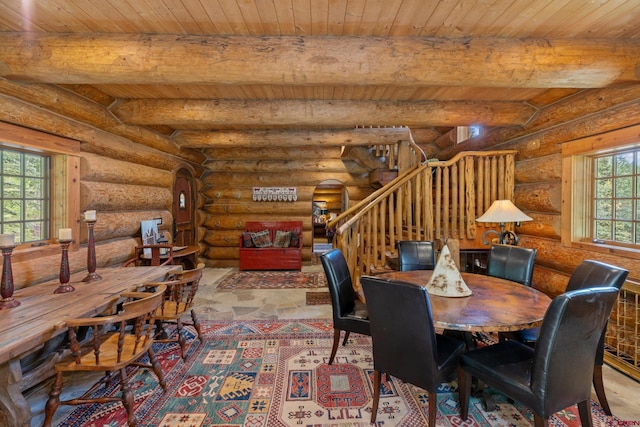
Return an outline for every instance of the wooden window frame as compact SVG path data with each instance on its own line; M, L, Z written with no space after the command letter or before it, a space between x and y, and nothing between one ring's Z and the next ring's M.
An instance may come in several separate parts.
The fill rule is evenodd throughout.
M640 124L622 129L572 141L562 144L562 205L561 212L562 226L561 239L562 245L597 252L612 254L628 258L640 259L640 248L618 245L595 243L585 238L591 235L592 199L592 178L593 170L592 159L594 155L613 153L627 149L640 149Z
M3 148L34 152L50 156L51 160L50 227L50 238L45 245L34 246L30 243L20 244L14 251L12 257L18 262L52 254L60 251L57 241L57 233L60 228L72 228L73 241L69 250L74 251L79 249L80 231L80 220L79 216L80 206L80 142L1 122L0 123L0 144Z

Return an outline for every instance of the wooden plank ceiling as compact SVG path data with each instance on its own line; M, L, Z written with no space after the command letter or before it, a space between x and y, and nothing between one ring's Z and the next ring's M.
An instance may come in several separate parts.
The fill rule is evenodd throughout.
M0 75L6 83L23 82L53 84L105 105L124 124L143 126L170 137L182 147L202 148L236 136L240 142L242 132L277 131L339 130L362 126L408 126L428 144L455 126L477 124L489 128L519 127L532 120L541 108L585 90L636 85L640 79L640 8L637 0L374 0L60 0L54 1L0 0Z

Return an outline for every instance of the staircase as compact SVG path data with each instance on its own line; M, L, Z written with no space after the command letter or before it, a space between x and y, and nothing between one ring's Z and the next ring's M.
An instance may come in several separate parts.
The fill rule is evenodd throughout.
M475 221L496 199L513 199L514 185L515 150L503 151L461 152L451 160L422 163L412 141L398 143L397 160L398 177L377 190L370 196L346 211L326 226L336 229L333 246L342 249L349 266L356 291L362 296L358 277L388 271L397 255L396 244L398 240L439 240L456 239L460 249L486 248L481 241L482 226Z

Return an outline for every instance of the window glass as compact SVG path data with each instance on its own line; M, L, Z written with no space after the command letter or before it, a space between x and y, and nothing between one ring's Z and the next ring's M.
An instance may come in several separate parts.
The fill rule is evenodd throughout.
M2 212L0 219L0 232L5 233L14 233L16 243L24 243L35 242L49 239L50 197L49 193L50 183L50 160L49 156L4 149L0 149L0 185L2 189L2 195L0 201Z

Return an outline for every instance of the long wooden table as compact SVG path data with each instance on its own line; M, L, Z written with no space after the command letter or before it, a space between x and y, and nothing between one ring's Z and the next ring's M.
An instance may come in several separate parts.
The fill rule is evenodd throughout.
M445 297L429 295L435 327L450 330L469 332L504 332L520 330L540 326L551 300L547 295L535 289L510 281L490 276L463 272L461 277L474 294L467 297ZM408 282L426 287L432 273L431 269L416 271L392 272L381 274L380 277Z
M30 425L31 414L29 406L21 392L23 374L20 363L20 359L40 348L48 341L66 332L66 320L81 317L91 317L103 312L116 304L121 293L145 282L162 280L167 272L177 268L176 266L164 266L160 267L119 267L100 269L96 272L103 278L93 282L81 282L86 275L86 271L72 275L69 284L75 287L75 291L61 294L53 294L59 283L57 279L18 290L14 294L14 298L20 301L20 306L0 311L0 426L25 427Z

